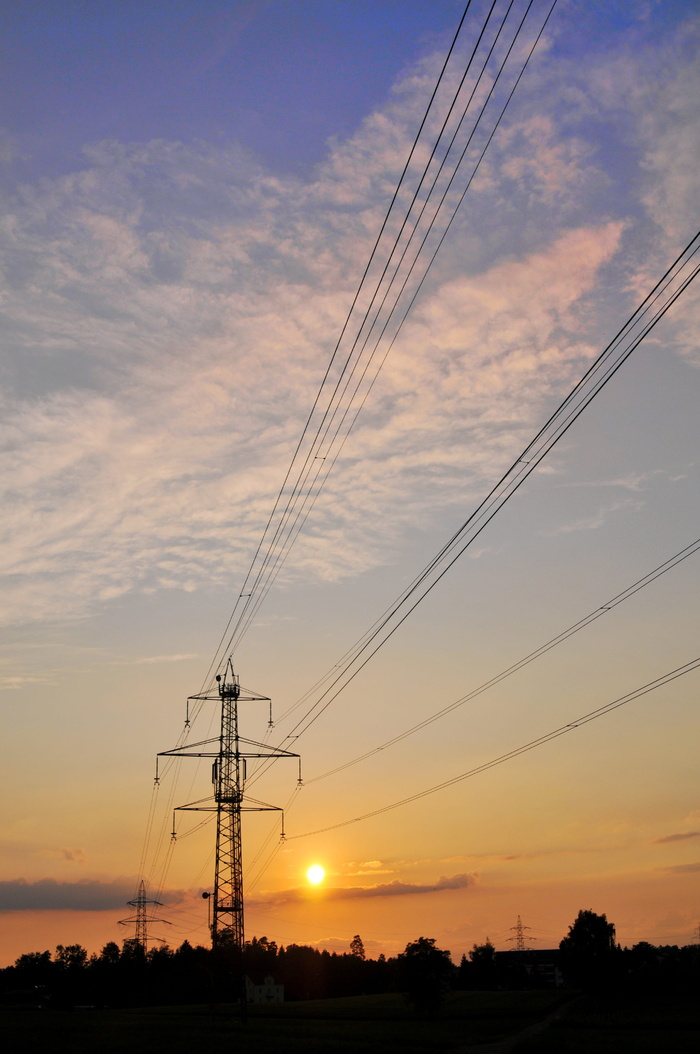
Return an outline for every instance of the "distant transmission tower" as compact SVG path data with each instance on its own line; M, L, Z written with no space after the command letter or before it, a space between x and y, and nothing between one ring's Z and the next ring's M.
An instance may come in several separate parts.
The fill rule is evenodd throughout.
M211 935L214 952L221 945L232 946L241 955L244 945L244 909L241 812L283 811L278 807L244 796L247 759L300 758L297 754L241 738L239 734L239 703L258 701L270 703L270 698L242 689L229 658L223 678L217 675L217 688L211 692L190 696L187 704L192 700L220 701L221 712L219 737L163 752L159 756L212 758L213 797L178 806L178 810L216 812L216 850ZM282 818L282 836L284 836L284 818ZM244 1003L244 987L240 999Z
M162 906L161 902L147 898L144 881L142 879L136 899L126 902L128 906L136 908L136 914L126 919L119 920L119 925L135 924L135 934L132 940L135 945L139 945L145 953L148 946L148 924L153 922L171 924L166 920L149 917L147 909L149 905Z
M524 952L526 949L525 941L528 940L532 941L536 938L524 935L524 930L531 928L523 925L520 914L519 916L518 914L516 926L509 928L515 931L515 936L507 939L509 941L515 941L515 950Z

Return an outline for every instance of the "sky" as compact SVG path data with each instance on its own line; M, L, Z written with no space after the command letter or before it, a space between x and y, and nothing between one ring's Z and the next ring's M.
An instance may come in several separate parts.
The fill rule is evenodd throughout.
M120 925L141 878L158 907L152 938L207 943L206 891L213 885L214 828L195 814L171 810L210 792L208 764L185 760L153 786L155 756L180 741L188 697L203 685L373 249L462 13L453 0L173 0L169 3L31 0L1 4L0 168L2 172L2 564L0 677L3 705L0 967L24 953L79 941L92 952L132 934ZM285 808L285 842L278 812L246 814L243 829L247 935L344 951L358 932L369 955L394 954L422 934L459 956L488 937L505 950L519 915L535 948L556 947L581 908L606 913L622 943L688 944L697 936L700 809L697 794L698 672L689 672L538 748L392 810L383 808L464 774L696 660L700 557L693 554L618 605L609 602L699 538L699 285L691 285L569 431L391 638L289 749L301 754L304 787L296 788L296 762L281 761L249 785L254 797ZM265 703L241 708L242 735L275 744L285 741L304 708L292 709L374 623L478 506L699 228L700 17L695 3L559 0L415 300L329 472L323 489L233 658L243 685L272 699L276 727L269 733ZM427 159L489 7L473 1L407 173L409 181ZM594 611L601 616L518 672L477 695L478 688ZM535 1L511 59L521 64L550 5ZM217 706L206 703L188 733L194 742L216 733ZM383 744L468 695L447 714L392 746ZM483 100L494 79L506 29L475 95ZM317 887L304 877L313 863L327 872Z

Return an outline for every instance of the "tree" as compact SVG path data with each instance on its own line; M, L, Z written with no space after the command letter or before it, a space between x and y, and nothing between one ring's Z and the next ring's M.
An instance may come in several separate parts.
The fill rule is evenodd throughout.
M79 944L64 946L60 944L56 947L55 963L61 968L72 971L82 970L86 965L88 956L87 950Z
M352 955L364 961L366 957L364 946L359 934L353 937L350 946L350 950Z
M609 986L613 978L620 948L615 944L615 926L608 922L605 914L599 915L590 910L580 910L576 919L569 929L568 935L560 943L562 968L567 981L576 986L591 989L600 989Z
M43 952L24 953L15 961L15 969L21 982L34 986L46 986L51 980L53 969L51 953L47 950Z
M420 937L417 941L407 944L405 950L398 957L399 982L407 997L418 1012L433 1016L439 1008L444 993L450 984L454 970L450 957L450 952L437 948L435 938Z
M259 938L254 936L251 941L246 942L244 950L244 967L246 975L255 983L261 983L267 975L276 976L278 948L275 942L268 940L266 936Z
M495 946L488 940L482 945L474 944L469 953L469 958L471 965L470 974L473 987L483 989L496 988L496 971Z
M104 965L112 967L118 964L120 957L120 949L117 943L113 941L110 941L105 944L100 953L98 961Z
M486 943L479 945L475 943L469 953L469 958L473 965L483 965L492 966L495 962L495 946L487 939Z

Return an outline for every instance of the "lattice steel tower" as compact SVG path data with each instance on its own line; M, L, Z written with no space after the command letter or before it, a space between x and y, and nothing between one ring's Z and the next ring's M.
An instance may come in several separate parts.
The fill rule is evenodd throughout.
M535 938L525 935L524 930L531 928L523 925L520 914L517 917L517 924L509 929L515 930L516 936L506 939L509 941L516 941L515 950L518 951L525 951L526 947L525 940L534 940Z
M126 904L137 909L136 914L126 919L119 920L119 925L135 924L135 934L132 940L134 944L141 945L145 954L148 944L148 924L152 922L171 924L166 920L148 916L148 905L162 906L161 902L147 898L144 881L141 880L137 897Z
M224 939L242 952L244 944L244 907L241 812L260 811L282 811L280 807L267 804L244 795L247 760L252 759L271 759L300 756L281 749L269 748L263 744L241 738L239 734L239 703L256 701L270 703L270 726L272 723L270 698L242 689L229 658L223 678L217 675L217 688L211 692L190 696L188 700L188 722L190 701L219 700L221 707L220 733L218 739L213 739L162 752L159 756L212 758L213 797L178 806L179 810L216 812L216 848L211 936L213 949ZM218 749L205 749L215 744Z

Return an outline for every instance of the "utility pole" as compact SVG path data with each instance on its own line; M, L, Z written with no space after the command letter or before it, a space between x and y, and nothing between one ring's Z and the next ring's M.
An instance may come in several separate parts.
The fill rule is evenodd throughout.
M506 939L509 941L515 941L515 951L526 951L525 940L534 940L535 938L529 936L525 936L524 930L531 928L523 925L520 915L517 915L517 925L509 928L515 931L516 936Z
M246 702L265 702L270 704L269 726L272 726L271 702L269 698L242 688L229 658L223 677L216 675L216 689L188 697L188 723L190 701L218 701L220 705L220 735L216 738L162 752L158 756L213 758L212 770L213 796L177 807L180 811L207 811L216 813L216 848L211 931L212 947L216 960L226 947L234 952L235 969L240 979L239 1000L245 1014L245 980L243 971L244 925L244 905L242 843L242 812L283 811L280 807L250 798L244 794L248 760L257 759L269 761L285 757L298 759L300 755L242 738L239 734L239 704ZM298 782L302 783L300 761ZM282 837L284 837L284 819L282 815Z
M161 902L147 898L144 881L142 880L139 887L139 891L135 899L127 902L128 906L136 908L136 914L124 920L119 920L119 925L135 924L135 934L132 940L134 945L141 946L145 955L148 944L148 923L153 922L171 924L166 920L149 917L147 911L149 905L162 906Z

